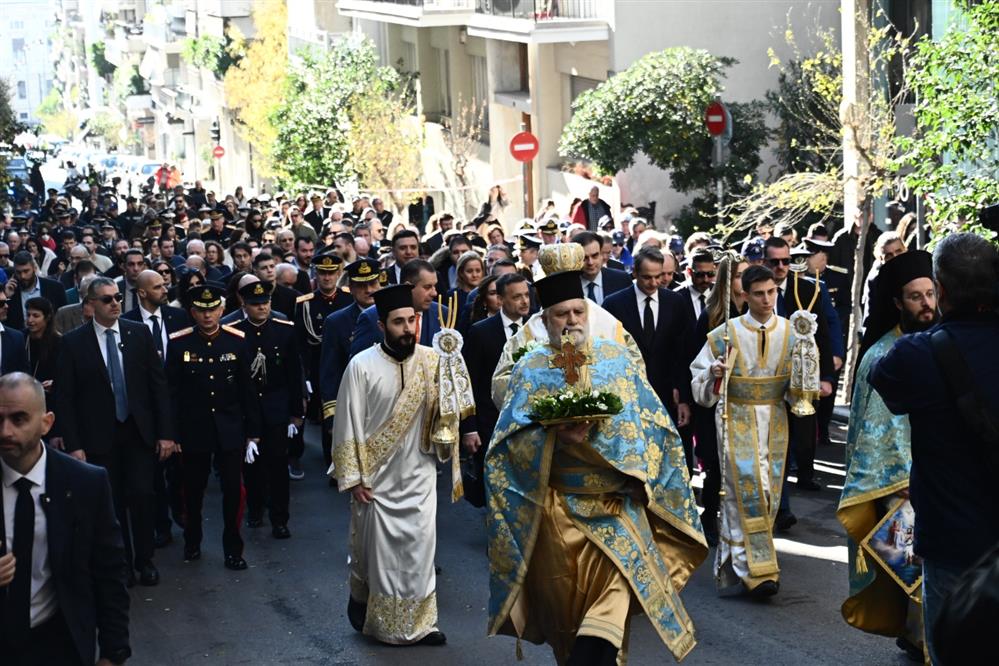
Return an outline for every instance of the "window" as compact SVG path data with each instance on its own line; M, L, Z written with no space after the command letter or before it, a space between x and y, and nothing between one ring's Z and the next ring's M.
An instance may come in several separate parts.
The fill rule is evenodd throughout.
M26 60L25 45L25 40L22 38L15 38L11 40L11 47L12 49L14 62L20 64L24 64Z
M22 120L27 120L28 118L28 113L26 112L23 112L19 113L19 119Z
M483 133L487 133L489 126L489 114L488 109L489 95L487 61L485 57L477 56L471 56L472 92L472 100L477 111L481 113Z
M24 22L20 20L12 20L10 23L10 30L24 30Z
M894 31L917 39L930 34L932 23L932 5L930 0L891 0L888 7L888 19ZM904 74L904 68L901 56L895 56L889 65L889 73L890 93L894 99L899 94ZM904 103L914 103L915 100L911 93L903 100L898 100Z
M19 99L27 99L26 85L25 81L17 81L17 94Z
M444 49L435 49L435 53L437 61L437 69L439 85L438 100L438 105L441 115L446 116L451 116L451 95L450 72L450 54L448 50Z
M602 81L572 75L570 78L570 115L571 113L571 106L583 92L596 88Z

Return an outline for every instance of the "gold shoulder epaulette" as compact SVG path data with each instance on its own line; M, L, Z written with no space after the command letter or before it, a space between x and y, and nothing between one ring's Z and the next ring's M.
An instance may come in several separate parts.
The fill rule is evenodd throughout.
M239 329L231 325L226 324L221 327L225 331L240 338L245 338L245 333Z
M311 300L314 296L314 292L309 292L311 293L301 295L296 298L296 303L302 303Z
M843 274L847 274L849 273L848 269L841 267L827 264L826 268L832 271Z
M292 326L295 326L294 322L288 320L276 318L272 318L272 321L276 323Z
M188 327L171 333L168 337L169 340L173 340L188 335L195 331L194 327Z
M348 286L344 286L340 288L341 292L349 294L350 292L350 290Z

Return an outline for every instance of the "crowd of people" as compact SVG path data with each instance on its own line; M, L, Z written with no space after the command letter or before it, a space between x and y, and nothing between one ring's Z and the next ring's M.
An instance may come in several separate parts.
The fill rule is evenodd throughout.
M389 644L445 644L437 616L434 561L438 467L451 459L454 495L486 510L490 568L489 631L550 644L559 664L623 664L632 611L640 607L677 660L694 648L694 628L678 594L710 551L719 592L762 599L780 593L780 572L773 533L795 529L789 488L821 493L816 447L829 445L834 402L850 346L860 344L846 454L846 477L838 514L850 540L850 591L842 616L859 629L892 636L914 657L959 664L958 648L933 627L956 626L947 592L999 541L999 500L988 473L996 464L995 338L998 265L994 246L974 235L949 235L929 256L910 215L894 208L887 230L862 232L860 218L840 230L762 222L739 241L663 233L628 204L615 212L593 191L564 211L546 200L535 217L504 224L495 201L470 220L435 210L427 197L400 216L375 197L344 198L337 190L286 195L225 195L165 178L141 200L95 184L79 203L53 189L39 209L26 196L0 222L0 444L4 485L0 585L8 588L0 646L25 663L94 663L95 626L101 660L119 665L129 657L126 586L159 584L155 555L181 532L185 562L201 558L204 491L214 473L221 484L223 566L236 571L247 568L241 531L269 524L274 539L292 538L289 494L306 473L326 472L331 486L352 494L348 618L355 629ZM925 573L914 590L878 563L867 543L883 519L907 501L915 508L915 549ZM620 397L621 410L541 423L532 410L538 395L573 401L581 395ZM854 262L861 236L864 279L861 337L849 339ZM307 471L302 464L306 423L319 424L325 469ZM56 567L53 555L69 547L94 565L84 572ZM24 538L47 515L47 538ZM69 517L80 521L71 546L64 541ZM949 346L930 332L949 331Z

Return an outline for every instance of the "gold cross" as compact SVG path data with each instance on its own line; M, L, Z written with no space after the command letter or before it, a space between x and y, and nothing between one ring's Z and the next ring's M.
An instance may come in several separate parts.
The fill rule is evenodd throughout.
M564 336L562 340L562 353L556 354L550 363L550 367L560 368L563 372L567 384L573 385L577 383L579 379L579 371L582 366L588 364L588 359L586 354L577 350L574 344L568 336Z

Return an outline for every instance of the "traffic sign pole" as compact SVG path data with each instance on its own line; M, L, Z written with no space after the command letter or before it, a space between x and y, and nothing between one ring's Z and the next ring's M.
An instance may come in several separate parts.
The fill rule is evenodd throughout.
M724 145L732 136L731 117L726 107L720 100L720 96L716 96L716 100L708 106L705 112L705 124L708 131L714 138L714 166L719 172L716 182L716 195L717 201L716 212L719 225L723 222L723 215L724 183L720 171L724 164Z
M537 155L539 151L539 141L527 128L526 122L521 122L521 131L512 138L509 145L511 156L522 163L522 170L524 205L524 217L530 217L530 194L531 162Z

